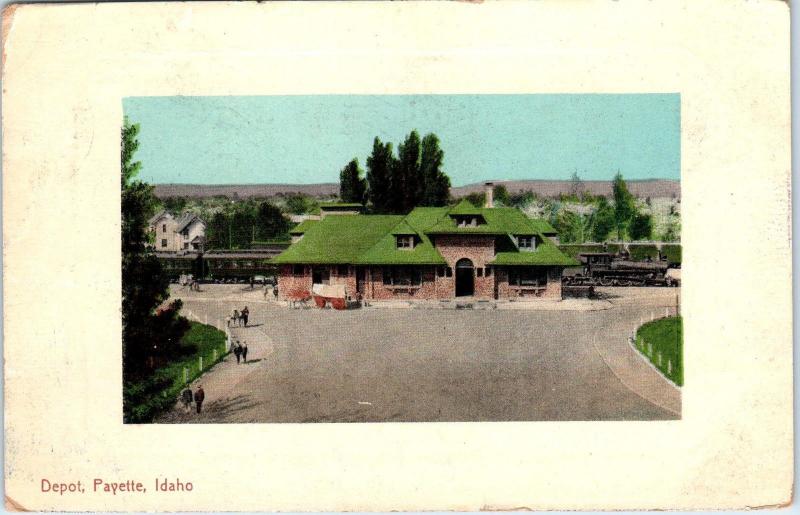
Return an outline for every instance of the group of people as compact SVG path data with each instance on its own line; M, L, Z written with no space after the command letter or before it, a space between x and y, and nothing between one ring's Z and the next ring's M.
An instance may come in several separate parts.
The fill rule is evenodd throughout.
M228 326L235 325L244 325L244 327L248 327L247 326L249 315L249 310L246 305L241 312L234 310L232 315L228 322Z
M247 360L248 349L246 341L242 345L237 339L236 342L232 344L232 351L236 357L237 363L241 363L242 359L246 364Z
M197 389L194 393L188 383L186 387L181 394L181 401L186 412L190 412L192 403L193 401L196 406L196 412L200 414L205 395L202 385L198 385Z

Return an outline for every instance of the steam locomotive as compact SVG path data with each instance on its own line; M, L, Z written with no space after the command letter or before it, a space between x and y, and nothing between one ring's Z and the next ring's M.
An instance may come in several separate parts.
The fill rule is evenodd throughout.
M620 254L605 252L584 252L576 256L584 267L565 270L562 279L562 284L566 286L680 286L680 269L671 264L665 259L634 261L624 252Z

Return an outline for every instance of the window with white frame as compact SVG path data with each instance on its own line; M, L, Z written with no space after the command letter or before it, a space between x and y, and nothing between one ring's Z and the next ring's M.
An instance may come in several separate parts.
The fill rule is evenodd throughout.
M415 239L413 235L398 235L396 238L397 244L397 248L400 249L410 250L414 248Z
M536 241L535 236L529 235L521 235L517 236L517 245L521 251L535 251Z

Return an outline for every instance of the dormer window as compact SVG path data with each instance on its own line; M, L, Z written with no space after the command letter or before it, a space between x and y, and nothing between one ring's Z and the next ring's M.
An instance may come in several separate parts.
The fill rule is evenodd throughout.
M517 238L517 245L520 251L526 251L531 252L535 250L536 245L536 241L535 236L524 235L518 235Z
M477 226L485 224L485 221L482 216L478 215L454 215L453 217L458 227L461 228L477 227Z
M414 249L415 240L413 235L397 235L396 238L397 249L410 250Z

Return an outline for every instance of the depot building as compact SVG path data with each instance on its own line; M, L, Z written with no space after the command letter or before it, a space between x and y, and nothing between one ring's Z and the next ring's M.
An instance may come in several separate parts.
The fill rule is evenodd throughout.
M556 232L546 221L529 218L517 208L492 206L491 189L487 189L487 205L479 208L465 200L452 207L417 207L407 215L364 215L352 204L323 206L320 220L306 220L291 231L293 243L271 261L278 266L278 294L280 300L297 300L308 298L318 285L339 285L350 299L392 300L427 300L464 298L487 299L561 299L561 274L565 267L579 265L576 261L560 251L555 244Z

